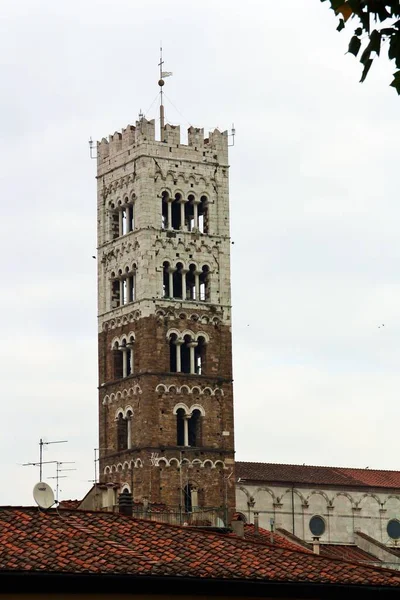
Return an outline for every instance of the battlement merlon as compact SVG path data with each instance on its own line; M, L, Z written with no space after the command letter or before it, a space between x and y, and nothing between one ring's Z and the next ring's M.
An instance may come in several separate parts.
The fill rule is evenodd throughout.
M180 126L165 124L162 141L155 140L155 121L143 118L134 125L129 125L120 132L116 132L107 139L103 138L97 145L97 160L99 166L115 163L116 157L127 151L138 148L145 143L150 146L147 150L151 155L151 145L155 145L155 153L162 156L163 152L156 151L162 149L167 149L175 155L176 149L181 150L186 148L199 153L198 161L209 160L228 165L228 131L221 132L217 129L209 133L209 137L204 139L204 128L188 127L188 145L181 144Z

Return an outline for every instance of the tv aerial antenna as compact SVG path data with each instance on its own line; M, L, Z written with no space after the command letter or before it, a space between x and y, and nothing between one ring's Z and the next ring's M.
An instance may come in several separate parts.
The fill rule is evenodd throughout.
M61 468L62 465L69 464L75 464L75 462L73 461L67 461L63 462L59 461L56 461L56 476L49 477L48 479L56 479L56 501L58 504L59 500L59 479L69 477L66 475L60 475L60 473L67 471L76 471L76 468Z
M46 446L52 444L66 443L69 441L67 440L49 441L45 441L44 442L42 438L40 438L39 443L39 462L33 462L25 463L21 466L39 466L40 470L40 474L39 478L42 482L43 464L49 464L58 462L56 461L43 461L43 446Z

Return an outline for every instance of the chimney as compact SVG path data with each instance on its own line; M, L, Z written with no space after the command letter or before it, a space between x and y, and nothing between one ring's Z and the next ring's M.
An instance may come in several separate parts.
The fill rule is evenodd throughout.
M254 531L256 535L259 535L259 513L260 512L256 511L254 513Z
M112 512L114 509L115 494L114 491L114 484L110 483L108 484L107 485L107 510Z
M314 537L313 538L313 553L317 555L321 554L320 553L320 545L319 538L320 537L316 536Z
M119 496L118 500L119 508L119 512L127 516L132 516L133 514L133 497L131 493L127 490L124 490Z
M239 520L232 520L231 525L233 532L238 536L243 538L244 536L244 525L243 521Z

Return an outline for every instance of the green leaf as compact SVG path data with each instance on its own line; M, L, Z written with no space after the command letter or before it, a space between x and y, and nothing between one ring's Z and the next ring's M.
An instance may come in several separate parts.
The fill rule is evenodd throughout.
M357 56L361 46L361 41L356 35L351 38L348 49L348 52L354 55L355 56Z
M398 71L393 74L394 76L394 78L390 85L390 86L395 88L398 94L400 95L400 71Z
M345 28L345 23L343 19L341 19L340 18L339 23L336 29L340 32L341 30Z
M373 62L373 59L369 59L364 63L364 67L362 75L360 81L361 83L365 81L366 78L371 66Z

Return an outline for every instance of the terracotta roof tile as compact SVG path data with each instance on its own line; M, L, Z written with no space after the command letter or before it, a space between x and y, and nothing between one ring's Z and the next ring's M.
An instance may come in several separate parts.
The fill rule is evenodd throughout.
M395 489L400 489L400 471L385 471L381 470L318 466L246 462L237 461L235 466L236 476L244 480L283 483L342 486L349 487L371 487Z
M375 567L315 555L303 549L295 551L279 538L279 544L258 543L229 535L135 519L112 513L82 511L52 510L44 513L32 508L0 508L0 570L20 572L31 570L61 573L124 574L163 576L185 576L198 578L255 580L281 582L306 582L400 586L400 573Z

